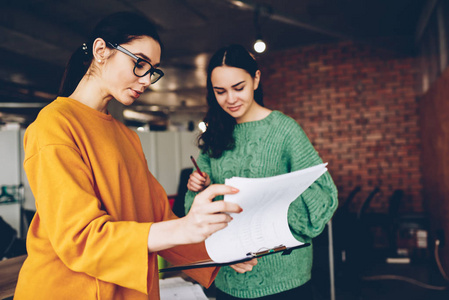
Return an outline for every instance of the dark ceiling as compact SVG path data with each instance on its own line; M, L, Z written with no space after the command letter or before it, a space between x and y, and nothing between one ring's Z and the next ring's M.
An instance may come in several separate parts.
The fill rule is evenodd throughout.
M148 121L178 113L200 113L204 112L205 67L211 52L226 44L239 42L250 49L257 33L255 19L267 44L267 52L310 44L346 40L371 41L376 40L395 41L384 46L394 47L399 51L414 51L414 41L420 17L427 1L421 0L268 0L261 1L203 0L51 0L0 0L0 123L15 121L26 124L33 120L41 107L54 99L65 64L73 51L85 41L89 32L100 19L113 12L128 10L142 13L157 25L165 48L161 67L167 75L146 93L132 106L126 119L137 119L148 116ZM131 112L137 112L134 117Z

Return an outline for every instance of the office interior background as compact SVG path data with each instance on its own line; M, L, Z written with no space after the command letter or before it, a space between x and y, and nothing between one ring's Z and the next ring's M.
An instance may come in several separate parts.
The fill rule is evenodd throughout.
M128 108L113 102L111 114L139 133L151 170L173 198L178 193L180 171L190 166L189 156L198 154L195 139L199 132L198 126L206 111L206 65L212 53L223 45L240 43L252 51L260 64L266 106L292 116L302 127L328 167L338 189L340 204L332 223L335 287L339 299L352 299L356 294L364 299L388 299L406 291L413 292L408 299L438 299L448 296L449 250L449 101L449 0L267 0L263 1L217 0L101 0L97 1L53 0L3 0L0 4L0 186L0 216L13 223L22 238L26 236L26 212L35 209L33 197L22 169L23 152L21 142L24 130L36 117L40 109L55 99L64 68L72 52L86 41L88 33L101 18L113 12L127 10L142 13L156 24L165 47L160 68L167 74ZM316 247L316 275L327 287L329 280L327 254L320 253L320 247ZM252 49L257 38L266 42L266 50L259 54ZM4 197L4 193L16 195L16 208ZM397 276L389 278L373 278L380 274ZM328 243L324 235L316 244ZM323 292L323 299L330 297L330 292Z

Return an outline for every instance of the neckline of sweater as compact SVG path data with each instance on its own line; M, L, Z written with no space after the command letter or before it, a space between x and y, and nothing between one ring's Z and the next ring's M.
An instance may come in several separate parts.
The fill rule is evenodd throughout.
M66 101L72 105L76 107L85 111L86 112L101 118L108 121L112 121L113 120L113 116L109 113L106 114L92 108L84 104L83 103L72 98L66 97L61 97L61 96L57 98L62 101Z
M241 123L235 125L234 129L241 129L250 127L254 127L264 125L269 123L281 112L274 110L272 111L271 111L269 115L264 118L260 120L253 121Z

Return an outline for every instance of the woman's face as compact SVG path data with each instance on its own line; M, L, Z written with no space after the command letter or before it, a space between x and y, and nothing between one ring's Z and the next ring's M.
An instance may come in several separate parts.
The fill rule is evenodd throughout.
M211 81L215 96L220 107L231 116L235 118L237 123L242 123L252 121L254 120L254 109L257 104L254 99L254 90L256 90L258 86L260 78L260 71L257 71L254 78L244 69L226 66L221 66L214 69L211 74Z
M108 93L113 96L116 100L125 105L130 105L150 86L150 75L148 74L143 77L139 77L135 76L133 71L136 60L121 51L115 50L112 55L108 58L107 62L104 67L103 78L108 89ZM161 48L158 42L157 42L152 38L145 36L133 40L125 44L121 44L122 47L139 57L150 62L152 66L156 68L160 64Z

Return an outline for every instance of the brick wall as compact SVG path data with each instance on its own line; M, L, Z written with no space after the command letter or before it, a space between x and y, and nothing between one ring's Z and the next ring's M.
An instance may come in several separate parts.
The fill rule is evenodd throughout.
M351 210L357 210L361 203L377 185L381 190L371 202L370 211L386 212L388 208L388 199L395 189L403 189L406 196L400 211L409 212L423 212L420 160L421 145L417 111L418 107L417 98L420 89L419 70L419 62L417 58L398 54L397 52L367 44L348 42L341 43L310 46L269 53L259 58L266 106L281 111L294 118L303 128L325 162L329 162L329 170L339 190L340 204L344 201L354 187L359 185L363 188L354 198Z

